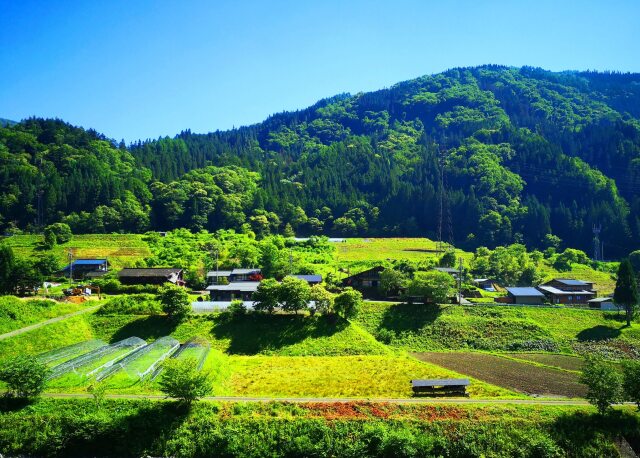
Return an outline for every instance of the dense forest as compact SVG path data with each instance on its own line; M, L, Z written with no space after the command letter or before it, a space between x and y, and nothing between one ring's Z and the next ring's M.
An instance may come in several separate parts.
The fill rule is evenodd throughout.
M550 72L539 69L486 66L457 69L400 83L390 88L368 93L337 95L300 111L277 114L257 125L199 135L186 130L178 135L126 145L108 139L94 131L74 127L59 120L30 119L0 128L0 229L4 232L35 229L54 222L67 222L75 232L135 232L185 227L193 230L229 228L265 235L270 233L387 236L438 235L442 200L443 238L469 248L521 242L537 248L561 243L592 252L594 225L601 226L605 257L617 257L640 247L640 74L581 72Z

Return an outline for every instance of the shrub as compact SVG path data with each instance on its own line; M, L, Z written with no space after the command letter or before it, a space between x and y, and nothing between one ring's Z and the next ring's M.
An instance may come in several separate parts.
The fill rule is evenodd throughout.
M163 310L170 318L180 322L185 320L191 312L191 308L188 294L184 288L170 284L161 288L158 295Z
M49 372L46 366L34 357L24 356L19 356L6 361L0 368L0 381L5 382L10 392L18 397L25 398L37 397L44 389L46 385L46 380Z
M208 395L212 393L212 384L208 372L201 372L197 370L197 363L195 359L191 358L183 359L170 359L165 362L160 385L162 392L171 397L176 398L181 402L188 405L200 398Z
M334 295L328 291L321 285L318 284L311 287L310 298L314 303L313 313L317 312L323 314L328 314L333 311L334 303Z
M452 294L455 283L454 279L448 273L437 271L430 271L426 272L417 272L412 280L409 284L407 290L407 294L411 296L423 297L425 302L441 303L445 303Z
M623 387L626 398L631 401L636 403L640 411L640 361L626 361L623 365Z
M120 296L111 298L108 302L101 307L97 313L101 315L158 315L163 312L162 307L154 295L150 294L134 294L136 295Z
M558 352L559 348L556 342L551 339L536 339L510 343L507 348L511 351L533 351Z
M245 315L247 311L247 309L244 304L245 303L241 300L233 300L227 310L230 314L234 316L238 316Z
M363 302L362 294L358 291L348 287L341 293L334 298L334 309L336 313L346 319L353 318L358 314Z
M66 243L70 241L72 237L72 232L68 224L62 223L55 223L45 227L43 234L44 236L44 243L47 248L51 248L57 244L62 244Z
M588 387L587 398L598 410L603 415L613 404L622 401L622 375L609 363L597 358L588 358L585 365L581 376L580 381Z

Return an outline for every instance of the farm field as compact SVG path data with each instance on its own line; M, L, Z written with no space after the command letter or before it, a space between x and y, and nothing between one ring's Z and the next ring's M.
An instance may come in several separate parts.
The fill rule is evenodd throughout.
M579 372L584 365L584 360L580 357L564 355L539 353L514 353L507 355L513 358L521 360L530 361L552 367L555 367L566 370Z
M117 269L133 265L137 261L152 255L148 245L143 239L144 235L138 234L80 234L73 236L72 240L62 245L57 245L51 250L43 251L40 245L42 237L37 235L16 235L4 238L4 242L13 249L17 256L32 257L44 252L53 253L58 259L61 265L65 265L68 261L68 251L72 252L74 258L108 258L112 268Z
M585 386L578 382L578 374L546 367L538 366L490 354L471 352L429 352L412 354L418 359L472 376L489 383L530 395L545 396L584 397L586 390Z
M405 356L348 356L326 357L273 357L259 356L245 357L235 356L230 358L232 374L228 383L228 394L240 396L305 397L354 397L377 398L402 398L411 397L410 380L420 378L458 378L460 374L435 365L421 362ZM468 391L471 397L515 397L516 393L474 380Z

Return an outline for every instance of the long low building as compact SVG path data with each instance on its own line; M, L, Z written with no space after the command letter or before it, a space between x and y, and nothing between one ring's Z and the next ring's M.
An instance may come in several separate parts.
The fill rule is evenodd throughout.
M543 304L545 298L544 294L537 289L533 287L506 287L507 295L507 303L519 304L536 305Z
M250 301L254 292L256 291L260 282L258 281L243 281L241 282L235 282L224 285L211 285L206 288L210 293L210 297L211 301L231 301L235 300Z
M139 284L152 284L161 285L165 283L171 283L182 286L184 285L183 274L183 270L179 268L123 268L118 274L118 278L122 284L130 285Z

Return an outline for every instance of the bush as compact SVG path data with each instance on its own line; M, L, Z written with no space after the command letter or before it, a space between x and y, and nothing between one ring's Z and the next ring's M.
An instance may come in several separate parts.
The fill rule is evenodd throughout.
M168 284L160 289L158 296L158 300L160 301L163 310L170 318L180 322L185 320L191 312L191 307L188 294L184 288L172 284Z
M158 315L163 312L162 307L154 295L150 294L134 294L136 295L120 296L111 298L108 302L101 307L97 313L100 315Z
M188 405L200 398L208 395L212 393L212 383L208 373L198 371L196 359L191 358L183 359L170 359L165 362L160 385L162 392L171 397L176 398L181 402Z
M640 361L626 361L623 365L623 387L626 398L630 401L635 402L640 411Z
M622 375L609 363L597 358L587 358L580 380L583 383L588 387L587 398L598 410L600 414L604 414L613 404L622 401Z
M555 353L559 351L559 348L556 342L551 339L536 339L510 343L507 347L509 351L540 351L551 352Z
M6 383L10 393L22 398L29 398L36 397L41 394L46 385L46 380L49 372L46 366L34 357L24 356L19 356L6 361L0 368L0 380Z
M358 314L363 302L362 294L358 291L348 287L341 293L334 298L334 309L336 313L346 319L353 318Z
M245 315L247 311L247 309L244 304L245 303L241 300L233 300L227 310L230 314L234 316L238 316Z
M69 242L72 238L72 232L68 224L62 223L55 223L45 227L43 234L44 236L44 243L47 248L51 248L57 244L63 244Z

